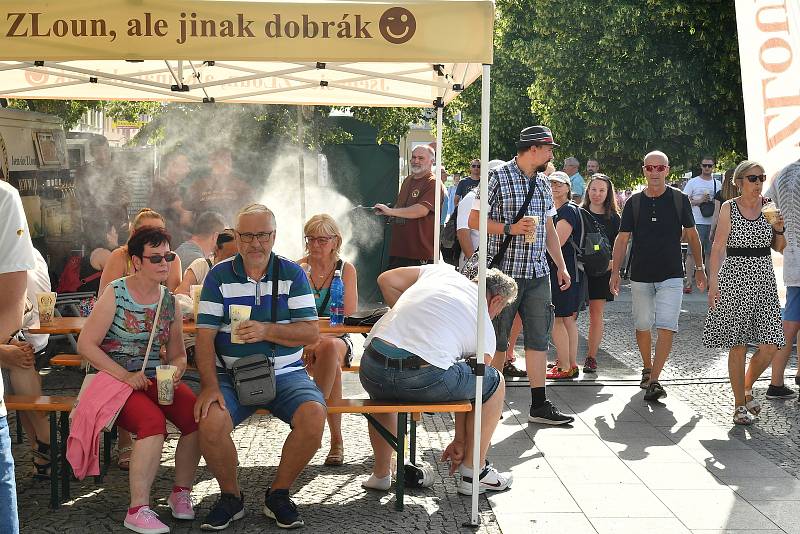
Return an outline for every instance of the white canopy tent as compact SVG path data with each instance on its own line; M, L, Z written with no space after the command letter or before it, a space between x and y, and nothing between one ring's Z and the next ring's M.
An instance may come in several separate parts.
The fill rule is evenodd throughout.
M183 0L75 0L67 2L9 0L0 8L0 97L32 99L135 100L181 102L433 107L437 108L437 146L441 148L442 108L477 78L482 76L481 183L481 211L487 213L489 82L493 42L494 2L490 0L405 0L401 2L318 0L275 1ZM480 224L479 302L485 301L487 223L483 217ZM477 366L475 452L480 449L482 368ZM478 524L478 476L473 479L472 524ZM479 348L486 334L483 329L485 308L480 307L477 319ZM436 188L435 220L440 220L440 188ZM438 250L439 226L435 225L434 250ZM480 472L478 453L474 455L473 470ZM436 171L442 166L441 151L437 151Z

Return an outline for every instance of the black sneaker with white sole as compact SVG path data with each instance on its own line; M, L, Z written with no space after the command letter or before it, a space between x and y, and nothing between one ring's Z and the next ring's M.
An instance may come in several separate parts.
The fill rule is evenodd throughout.
M663 397L667 397L667 393L658 381L652 381L648 386L646 391L644 395L644 400L649 401L656 401Z
M535 409L532 405L529 412L528 420L529 422L553 425L557 425L570 424L574 422L574 417L566 415L560 412L549 400L545 400L544 404L540 407Z
M793 390L785 385L777 386L770 384L767 390L765 395L767 399L788 399L793 398L797 395Z
M203 530L222 530L226 528L234 521L243 518L245 514L244 501L244 497L242 493L240 497L227 493L221 493L221 494L214 506L205 519L200 528Z

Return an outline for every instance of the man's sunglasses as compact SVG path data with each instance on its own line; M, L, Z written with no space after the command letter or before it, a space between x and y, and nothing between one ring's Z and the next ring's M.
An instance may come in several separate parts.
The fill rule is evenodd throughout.
M755 183L758 181L762 183L766 182L766 177L765 173L760 175L747 175L743 178L745 178L751 183Z
M471 164L471 168L479 168L482 166L479 164Z
M154 254L147 256L142 256L143 259L147 259L153 264L160 264L164 260L169 263L174 261L177 257L176 253L170 251L162 255L160 254Z
M644 165L643 168L644 169L648 172L661 172L665 171L668 167L667 165Z
M706 168L713 168L714 164L701 164L701 167Z

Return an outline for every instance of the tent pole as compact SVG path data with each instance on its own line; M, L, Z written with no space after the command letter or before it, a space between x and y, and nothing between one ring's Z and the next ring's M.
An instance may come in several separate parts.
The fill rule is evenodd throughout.
M441 190L440 181L442 165L442 143L443 105L437 105L437 112L436 166L435 177L436 188L435 189L434 221L434 236L433 259L434 263L438 263L441 261L440 246L441 210Z
M298 169L300 188L300 225L301 247L303 246L303 228L306 221L306 190L305 179L304 160L303 141L304 135L303 106L297 105L297 129L298 151Z
M478 513L478 486L481 469L480 460L482 401L483 378L484 340L487 333L484 328L485 322L485 314L489 312L487 307L480 305L486 301L486 268L488 217L488 182L490 89L490 65L484 63L481 81L481 148L480 152L481 166L480 196L479 251L479 285L477 327L476 375L475 409L473 437L473 478L471 520L471 524L475 526L480 525L480 519Z

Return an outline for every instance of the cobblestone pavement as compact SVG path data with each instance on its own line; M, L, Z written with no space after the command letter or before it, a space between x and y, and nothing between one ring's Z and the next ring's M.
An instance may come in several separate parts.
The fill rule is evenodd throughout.
M766 400L763 395L769 383L770 369L765 372L754 388L754 394L761 401L763 409L756 423L748 427L733 427L731 420L733 409L733 396L728 382L727 351L702 347L702 332L707 312L706 295L696 293L685 296L679 323L679 330L674 339L673 348L661 377L668 395L683 400L704 417L719 425L732 427L730 434L745 442L795 477L800 477L800 403L796 400ZM629 292L625 291L616 302L607 304L605 316L605 333L598 364L602 367L612 358L616 365L620 363L628 367L635 380L643 367L635 341ZM585 354L585 337L588 333L588 313L582 313L579 319L579 331L582 338L578 355ZM794 388L793 378L797 365L797 359L793 354L786 369L786 384Z
M318 531L356 533L380 532L425 533L477 532L461 524L470 519L470 499L456 493L455 479L436 460L452 438L453 422L449 415L424 415L424 421L418 427L418 453L424 462L439 471L434 487L423 490L407 490L404 512L394 511L395 495L364 490L359 483L371 472L372 458L364 419L357 415L344 415L345 466L335 468L322 466L329 447L327 431L322 447L293 487L293 496L308 530ZM56 511L49 511L49 482L30 479L30 455L28 446L13 444L22 533L49 533L130 532L122 526L129 495L127 474L113 466L102 484L95 484L91 477L71 483L72 499ZM280 421L269 416L254 417L235 430L233 437L239 452L239 479L246 498L247 517L235 523L225 531L234 534L281 531L261 513L265 488L274 477L282 446L289 429ZM172 482L176 436L171 435L165 446L160 469L153 488L153 507L174 533L199 532L199 520L189 522L172 519L166 501ZM198 518L205 517L216 500L220 489L202 462L193 492ZM80 376L75 370L58 370L45 377L45 386L50 393L63 392L74 394L80 386ZM480 498L481 527L476 531L490 534L498 534L500 530L486 499ZM357 389L357 375L347 372L348 389ZM8 422L13 433L14 419L12 414Z

